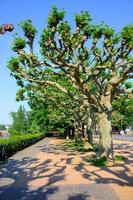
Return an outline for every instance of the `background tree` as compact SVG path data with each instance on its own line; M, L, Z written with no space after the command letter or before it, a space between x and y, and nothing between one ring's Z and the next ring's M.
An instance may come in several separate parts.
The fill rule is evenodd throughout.
M69 24L64 18L65 12L64 10L60 11L54 6L48 18L48 23L42 34L40 39L41 57L39 58L33 53L34 51L33 44L35 36L37 32L31 21L22 22L20 25L23 30L25 38L15 38L13 42L13 50L17 53L18 57L11 58L8 65L11 71L11 73L17 80L22 87L28 88L28 86L33 87L36 85L40 85L44 87L48 85L55 87L64 92L69 93L64 86L63 87L59 81L51 81L51 77L58 74L59 77L66 76L73 86L73 87L77 89L83 97L85 101L88 101L88 108L92 108L91 110L98 113L99 119L99 128L101 133L100 140L100 155L105 154L109 157L113 157L112 129L111 122L112 103L114 100L116 95L118 96L121 92L121 87L127 79L133 78L133 59L132 55L133 45L133 25L131 24L124 26L120 33L115 33L115 31L106 24L102 23L95 25L92 22L90 14L82 11L80 14L75 15L75 21L76 27L74 31ZM25 47L30 46L30 52L25 52ZM53 73L47 71L48 68L53 69Z
M113 128L117 131L123 130L130 127L131 129L133 126L133 95L131 94L129 95L123 95L117 98L116 99L113 103L113 107L112 122Z
M23 90L19 90L17 94L17 99L20 100L25 98L29 99L28 101L30 106L32 109L32 113L36 119L42 127L42 130L49 131L53 129L54 130L61 130L66 132L70 132L70 129L73 128L75 129L74 134L75 141L76 140L82 141L82 132L81 130L82 122L85 122L86 118L87 118L85 105L83 103L83 99L81 95L79 94L77 90L70 85L67 79L68 78L62 79L57 76L56 81L58 78L61 84L62 81L62 85L65 85L65 89L66 87L69 92L69 95L61 91L56 88L49 86L50 87L40 88L37 86L38 89L32 88L28 93L26 98L24 95ZM55 80L54 76L53 80Z
M5 125L0 124L0 130L6 130L6 129Z
M27 133L29 128L29 124L30 124L28 120L27 113L24 107L22 106L19 107L17 112L12 112L11 115L13 121L12 125L9 130L10 133L13 134L22 134Z

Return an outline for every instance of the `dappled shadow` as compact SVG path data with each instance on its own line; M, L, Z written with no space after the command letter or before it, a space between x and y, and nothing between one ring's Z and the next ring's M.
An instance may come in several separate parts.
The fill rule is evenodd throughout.
M10 159L2 164L0 170L0 180L1 178L0 187L0 199L3 200L14 199L12 200L29 199L48 199L48 196L58 191L58 187L47 187L56 182L63 180L66 176L61 174L64 172L65 166L59 168L55 171L53 173L49 173L45 175L45 171L46 172L50 171L49 166L51 163L51 159L47 159L43 162L39 164L38 159L35 158L25 157L21 160L16 160ZM45 182L43 187L38 187L37 191L31 188L31 190L28 184L31 181L36 181L34 180L39 179L41 178L47 178L48 180L46 184ZM33 163L35 166L31 167Z
M133 179L132 174L127 165L132 165L132 159L127 158L121 163L113 165L109 167L100 167L90 168L90 164L88 161L87 154L75 152L65 152L53 144L46 144L46 146L40 144L35 146L38 150L41 155L46 155L40 158L33 154L32 156L25 156L21 159L12 157L0 165L0 200L7 200L11 199L16 200L34 199L41 200L55 200L55 199L59 200L59 194L63 196L63 193L61 193L61 186L57 186L63 181L65 181L68 175L66 172L66 168L69 166L73 169L73 173L77 173L90 184L90 181L95 181L95 183L99 185L104 184L107 186L108 183L115 183L121 186L133 186ZM81 193L70 193L69 195L69 189L64 188L64 193L68 191L67 197L64 197L65 200L82 200L91 199L92 195L93 194L89 195L89 193L81 192L77 188L77 192ZM127 152L127 155L132 157L131 152L125 142L122 149L121 145L121 151ZM80 161L75 163L76 158L77 154L80 158ZM102 176L103 172L107 173L108 175L104 177ZM58 156L60 154L57 160L52 158L55 156ZM118 149L118 146L114 147ZM50 157L44 157L47 155ZM90 189L90 185L85 188L89 187ZM99 173L102 172L102 174ZM79 181L80 184L80 178ZM71 185L70 188L71 191Z
M93 180L92 177L93 175L95 178L96 183L101 183L105 184L110 183L115 183L122 186L133 186L133 178L132 174L128 168L127 165L133 165L133 160L131 159L129 159L133 157L133 152L132 145L129 145L125 142L119 145L115 144L114 147L117 152L119 150L121 153L122 155L124 152L125 156L124 161L121 163L114 163L112 166L108 167L98 167L98 171L88 171L89 166L90 164L87 156L84 156L84 152L80 152L68 151L65 150L65 152L67 156L67 158L62 158L60 161L60 163L65 161L65 164L68 165L68 164L73 166L75 170L81 174L83 178L87 179L88 180ZM43 152L48 153L59 154L63 154L63 149L59 146L53 145L55 144L50 144L48 148L44 148L40 150ZM99 171L104 171L112 176L113 174L113 178L104 178L103 176L99 175ZM81 159L79 164L73 164L73 160L75 159L77 154L81 156L80 157Z
M68 200L85 200L89 198L90 196L91 195L81 194L76 194L78 195L73 195L69 197L68 196Z
M50 196L57 192L58 192L58 187L52 187L48 188L46 187L42 187L38 189L31 190L26 187L21 187L17 188L12 186L6 189L6 192L3 192L0 194L0 199L3 200L12 200L10 199L17 200L48 200ZM5 188L0 188L3 189L5 191Z
M29 199L44 199L42 200L48 199L49 196L58 191L58 187L55 187L51 186L52 184L60 181L64 179L65 177L64 172L64 168L65 170L66 166L61 166L57 168L58 169L53 172L49 172L53 164L51 163L53 159L47 159L40 163L40 160L36 158L24 156L23 159L8 159L8 160L1 163L0 168L0 199L3 200L14 199L12 200ZM29 187L29 183L33 181L33 182L42 178L46 178L47 182L41 185L44 185L41 187L37 185L34 186L38 189L32 188ZM58 162L53 165L58 165Z

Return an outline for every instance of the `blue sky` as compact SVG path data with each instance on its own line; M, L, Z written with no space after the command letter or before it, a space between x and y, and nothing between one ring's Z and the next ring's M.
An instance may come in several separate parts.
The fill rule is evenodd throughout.
M11 76L10 78L10 73L6 66L6 64L10 57L14 55L11 49L11 43L13 36L15 32L21 32L18 26L19 22L24 20L28 18L32 19L38 30L38 33L41 33L41 31L46 24L48 15L52 5L56 5L59 8L64 8L67 12L66 17L73 26L73 17L74 13L78 13L82 10L86 10L90 12L95 22L103 21L108 24L114 28L118 31L120 31L121 27L129 23L133 23L133 0L64 0L66 1L60 0L4 0L0 0L0 25L4 23L13 23L15 27L14 33L8 33L5 35L0 35L0 123L12 123L10 118L9 113L13 111L16 111L19 105L22 104L15 101L15 95L17 88L15 80ZM27 109L28 109L27 103L23 103Z

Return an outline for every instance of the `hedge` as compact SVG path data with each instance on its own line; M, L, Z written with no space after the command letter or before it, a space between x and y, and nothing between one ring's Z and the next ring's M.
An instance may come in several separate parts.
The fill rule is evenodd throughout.
M1 138L0 141L0 160L3 160L7 158L17 152L37 142L44 137L44 134L40 133L35 133L37 134L27 134L12 136L9 138Z

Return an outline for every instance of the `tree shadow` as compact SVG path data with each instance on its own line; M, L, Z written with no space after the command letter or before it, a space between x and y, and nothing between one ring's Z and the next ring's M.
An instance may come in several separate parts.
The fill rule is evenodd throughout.
M90 196L90 195L83 194L81 193L82 194L73 195L69 197L68 196L68 200L85 200L91 197Z
M58 191L58 187L55 187L51 185L64 179L66 177L63 173L66 166L62 166L58 167L56 171L52 172L53 173L49 172L51 165L52 167L51 159L47 159L43 162L41 163L40 164L38 158L25 157L21 160L10 159L4 162L3 163L0 168L0 199L3 200L14 199L12 200L29 199L40 199L38 200L44 199L42 200L48 199L49 196ZM47 179L47 183L46 184L45 182L43 187L29 187L29 182L34 181L35 181L42 178L46 178Z
M112 165L114 166L108 167L95 167L94 170L89 170L90 163L88 163L88 160L85 155L78 153L81 159L80 163L76 164L73 162L76 158L77 153L66 152L66 156L64 156L64 152L59 149L56 145L51 144L44 146L39 144L35 147L38 149L38 152L44 152L51 155L51 158L44 158L41 162L38 157L29 156L25 156L21 159L16 159L12 157L0 165L0 200L26 200L24 199L33 200L58 200L60 199L59 195L61 194L63 197L63 193L61 193L62 187L53 185L57 183L60 184L60 181L65 181L66 177L65 169L69 165L85 179L88 180L88 186L84 188L90 188L89 183L91 181L93 181L93 177L95 177L95 183L99 185L111 183L115 183L121 186L133 186L133 179L132 175L129 170L127 164L130 165L132 164L132 160L126 159L123 163L117 164ZM92 195L89 195L89 190L86 195L84 191L80 191L80 187L76 189L77 193L69 193L71 189L71 184L70 189L63 188L64 194L67 190L68 194L65 198L65 200L83 200L90 199ZM123 149L121 145L121 151L127 152L128 157L130 156L131 151L127 151L131 148L126 144L124 144ZM31 187L29 185L30 182L38 181L40 179L42 182L41 186L35 185ZM53 162L52 157L58 153L62 155L58 160ZM104 177L98 173L102 171L107 173L111 175L110 177ZM117 167L120 167L120 170L116 170ZM48 181L43 182L44 178Z

